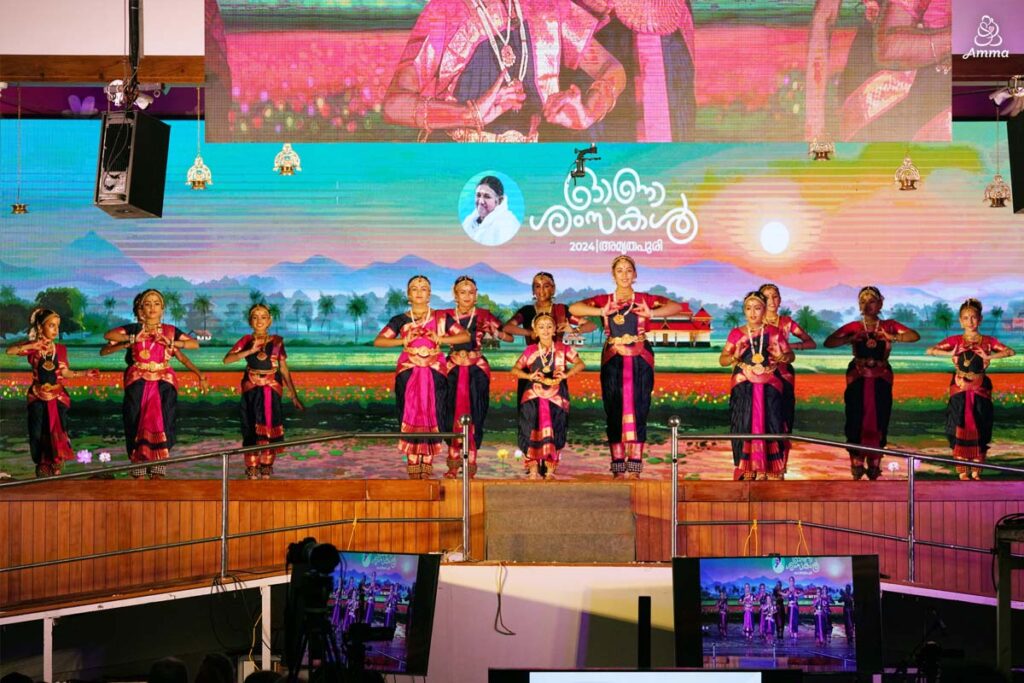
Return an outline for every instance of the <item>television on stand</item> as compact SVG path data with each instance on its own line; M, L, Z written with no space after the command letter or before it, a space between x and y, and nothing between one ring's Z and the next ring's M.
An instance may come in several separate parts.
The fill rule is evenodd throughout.
M427 676L440 562L440 554L413 554L345 551L340 553L341 561L334 571L333 590L328 605L334 635L346 661L354 656L363 659L358 668L367 672L414 676Z
M838 672L877 673L881 671L880 599L878 557L873 555L847 556L792 556L673 558L673 587L676 666L715 669L800 669L807 672Z

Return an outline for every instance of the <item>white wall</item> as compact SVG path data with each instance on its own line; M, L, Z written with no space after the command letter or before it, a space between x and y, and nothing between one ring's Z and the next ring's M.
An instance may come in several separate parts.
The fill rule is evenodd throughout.
M653 661L655 666L673 666L671 568L667 566L568 566L504 565L507 576L502 593L503 622L516 636L502 636L494 630L499 571L498 565L442 565L438 591L428 681L452 683L486 683L488 668L557 668L635 666L637 598L641 595L652 595Z
M126 30L127 0L0 0L0 54L47 55L120 55L127 53ZM141 0L143 23L142 51L144 55L168 55L191 56L204 55L204 0Z

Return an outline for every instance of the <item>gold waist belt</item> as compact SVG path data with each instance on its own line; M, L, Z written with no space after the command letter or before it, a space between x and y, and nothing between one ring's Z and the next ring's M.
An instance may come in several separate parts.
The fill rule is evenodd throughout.
M510 130L499 133L493 133L486 131L480 131L473 129L454 129L449 132L450 138L456 142L481 142L504 143L513 143L538 142L539 138L538 134L525 134L515 130Z
M645 334L635 335L630 335L629 334L616 337L610 337L607 339L607 343L613 345L627 345L639 342L643 342L646 338Z
M166 370L170 367L168 363L161 363L153 362L145 363L135 362L134 367L144 372L148 372L152 373L159 372Z
M984 377L984 373L979 373L965 372L957 369L956 375L958 379L969 382L980 380Z

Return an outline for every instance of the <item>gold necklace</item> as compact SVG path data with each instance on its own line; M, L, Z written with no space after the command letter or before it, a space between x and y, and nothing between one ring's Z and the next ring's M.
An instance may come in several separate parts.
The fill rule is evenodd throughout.
M875 323L873 328L869 330L867 326L867 319L862 317L862 326L868 337L865 345L869 348L875 348L878 343L874 336L875 333L879 328L881 322L880 319L875 318Z
M265 351L265 347L269 338L269 335L259 336L254 335L254 342L260 350L257 354L257 359L264 362L268 357Z
M415 316L414 312L411 307L409 311L409 316L411 323L414 327L424 327L430 318L432 312L430 307L428 306L425 313L423 318L421 320L417 320Z
M758 333L758 345L755 352L752 327L748 323L747 330L748 340L752 354L751 359L754 364L753 371L757 374L762 374L764 371L763 363L765 359L763 354L764 342L764 327L759 328Z
M485 34L502 69L501 74L507 85L511 85L514 81L508 71L517 62L517 57L510 43L513 12L519 17L519 26L520 44L523 55L520 64L518 80L523 81L526 75L529 55L526 33L525 20L520 3L516 0L508 0L507 19L505 36L502 36L499 28L482 0L477 0L474 4ZM500 39L502 47L497 44Z
M629 305L624 314L620 309L612 319L617 325L621 325L625 324L626 320L625 316L632 312L634 308L636 295L634 291L629 301ZM613 301L617 306L619 301L616 294L612 293Z
M544 347L538 344L538 347L541 355L542 371L545 374L551 371L551 367L554 356L554 351L555 349L553 341L548 353L545 353Z
M471 308L471 312L462 312L456 305L456 318L460 325L467 331L471 330L476 314L476 307L475 305ZM469 315L469 322L462 326L461 320L465 315Z
M55 359L56 357L56 344L51 340L48 341L48 349L41 354L41 365L44 370L48 371L52 371L56 369Z

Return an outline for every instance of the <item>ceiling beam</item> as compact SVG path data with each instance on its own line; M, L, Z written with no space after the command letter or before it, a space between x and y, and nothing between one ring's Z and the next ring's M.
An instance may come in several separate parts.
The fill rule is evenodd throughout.
M127 63L125 56L42 55L0 55L0 80L16 83L54 83L105 84L124 77ZM143 56L140 62L138 80L142 82L155 82L177 85L201 85L205 82L204 57L200 56Z

